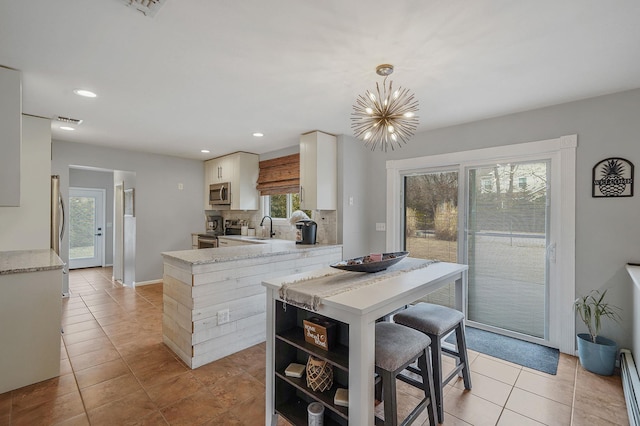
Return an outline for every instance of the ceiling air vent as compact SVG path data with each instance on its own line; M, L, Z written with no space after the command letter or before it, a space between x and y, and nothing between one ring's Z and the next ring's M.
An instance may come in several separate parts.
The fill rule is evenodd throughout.
M78 119L60 116L58 116L57 115L56 120L61 122L70 124L79 125L84 121L80 119Z
M164 4L165 0L118 0L128 6L137 10L146 16L151 17L155 16L155 15L162 5Z

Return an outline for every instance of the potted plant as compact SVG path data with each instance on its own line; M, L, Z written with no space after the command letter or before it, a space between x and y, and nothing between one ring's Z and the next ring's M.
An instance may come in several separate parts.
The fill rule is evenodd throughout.
M577 343L580 362L585 369L594 373L601 375L612 375L614 370L617 351L617 344L612 340L606 338L599 335L603 318L608 318L617 322L620 318L617 312L619 308L611 305L604 301L606 290L602 292L593 289L588 295L577 298L574 304L574 308L579 314L581 319L588 328L589 333L581 333L577 334Z

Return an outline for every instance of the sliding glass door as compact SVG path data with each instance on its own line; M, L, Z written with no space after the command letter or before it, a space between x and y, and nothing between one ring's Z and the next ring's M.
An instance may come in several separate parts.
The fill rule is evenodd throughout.
M468 264L468 322L476 326L505 334L520 334L529 340L547 340L548 320L548 266L546 254L549 238L549 161L541 160L437 170L428 170L404 176L404 247L413 257ZM420 300L452 307L455 303L455 292L452 284ZM463 172L466 180L460 192L459 177Z
M467 168L467 205L464 238L466 260L469 266L468 320L489 329L499 329L542 339L546 339L548 327L548 264L546 255L549 244L549 181L550 169L548 160L531 162L515 162Z

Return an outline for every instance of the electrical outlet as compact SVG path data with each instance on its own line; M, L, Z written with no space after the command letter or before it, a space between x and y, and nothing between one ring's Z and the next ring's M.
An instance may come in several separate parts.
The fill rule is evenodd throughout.
M224 309L226 310L218 311L217 315L218 321L218 325L224 324L229 322L229 309Z
M376 231L386 231L386 224L384 223L376 223Z

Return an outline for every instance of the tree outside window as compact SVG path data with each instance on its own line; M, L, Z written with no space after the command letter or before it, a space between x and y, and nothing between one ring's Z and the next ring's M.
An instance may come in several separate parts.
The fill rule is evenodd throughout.
M265 204L268 205L268 213L272 218L281 219L288 219L291 215L293 211L300 210L300 198L299 193L291 193L287 194L282 194L265 196ZM311 217L311 210L302 210L310 217Z

